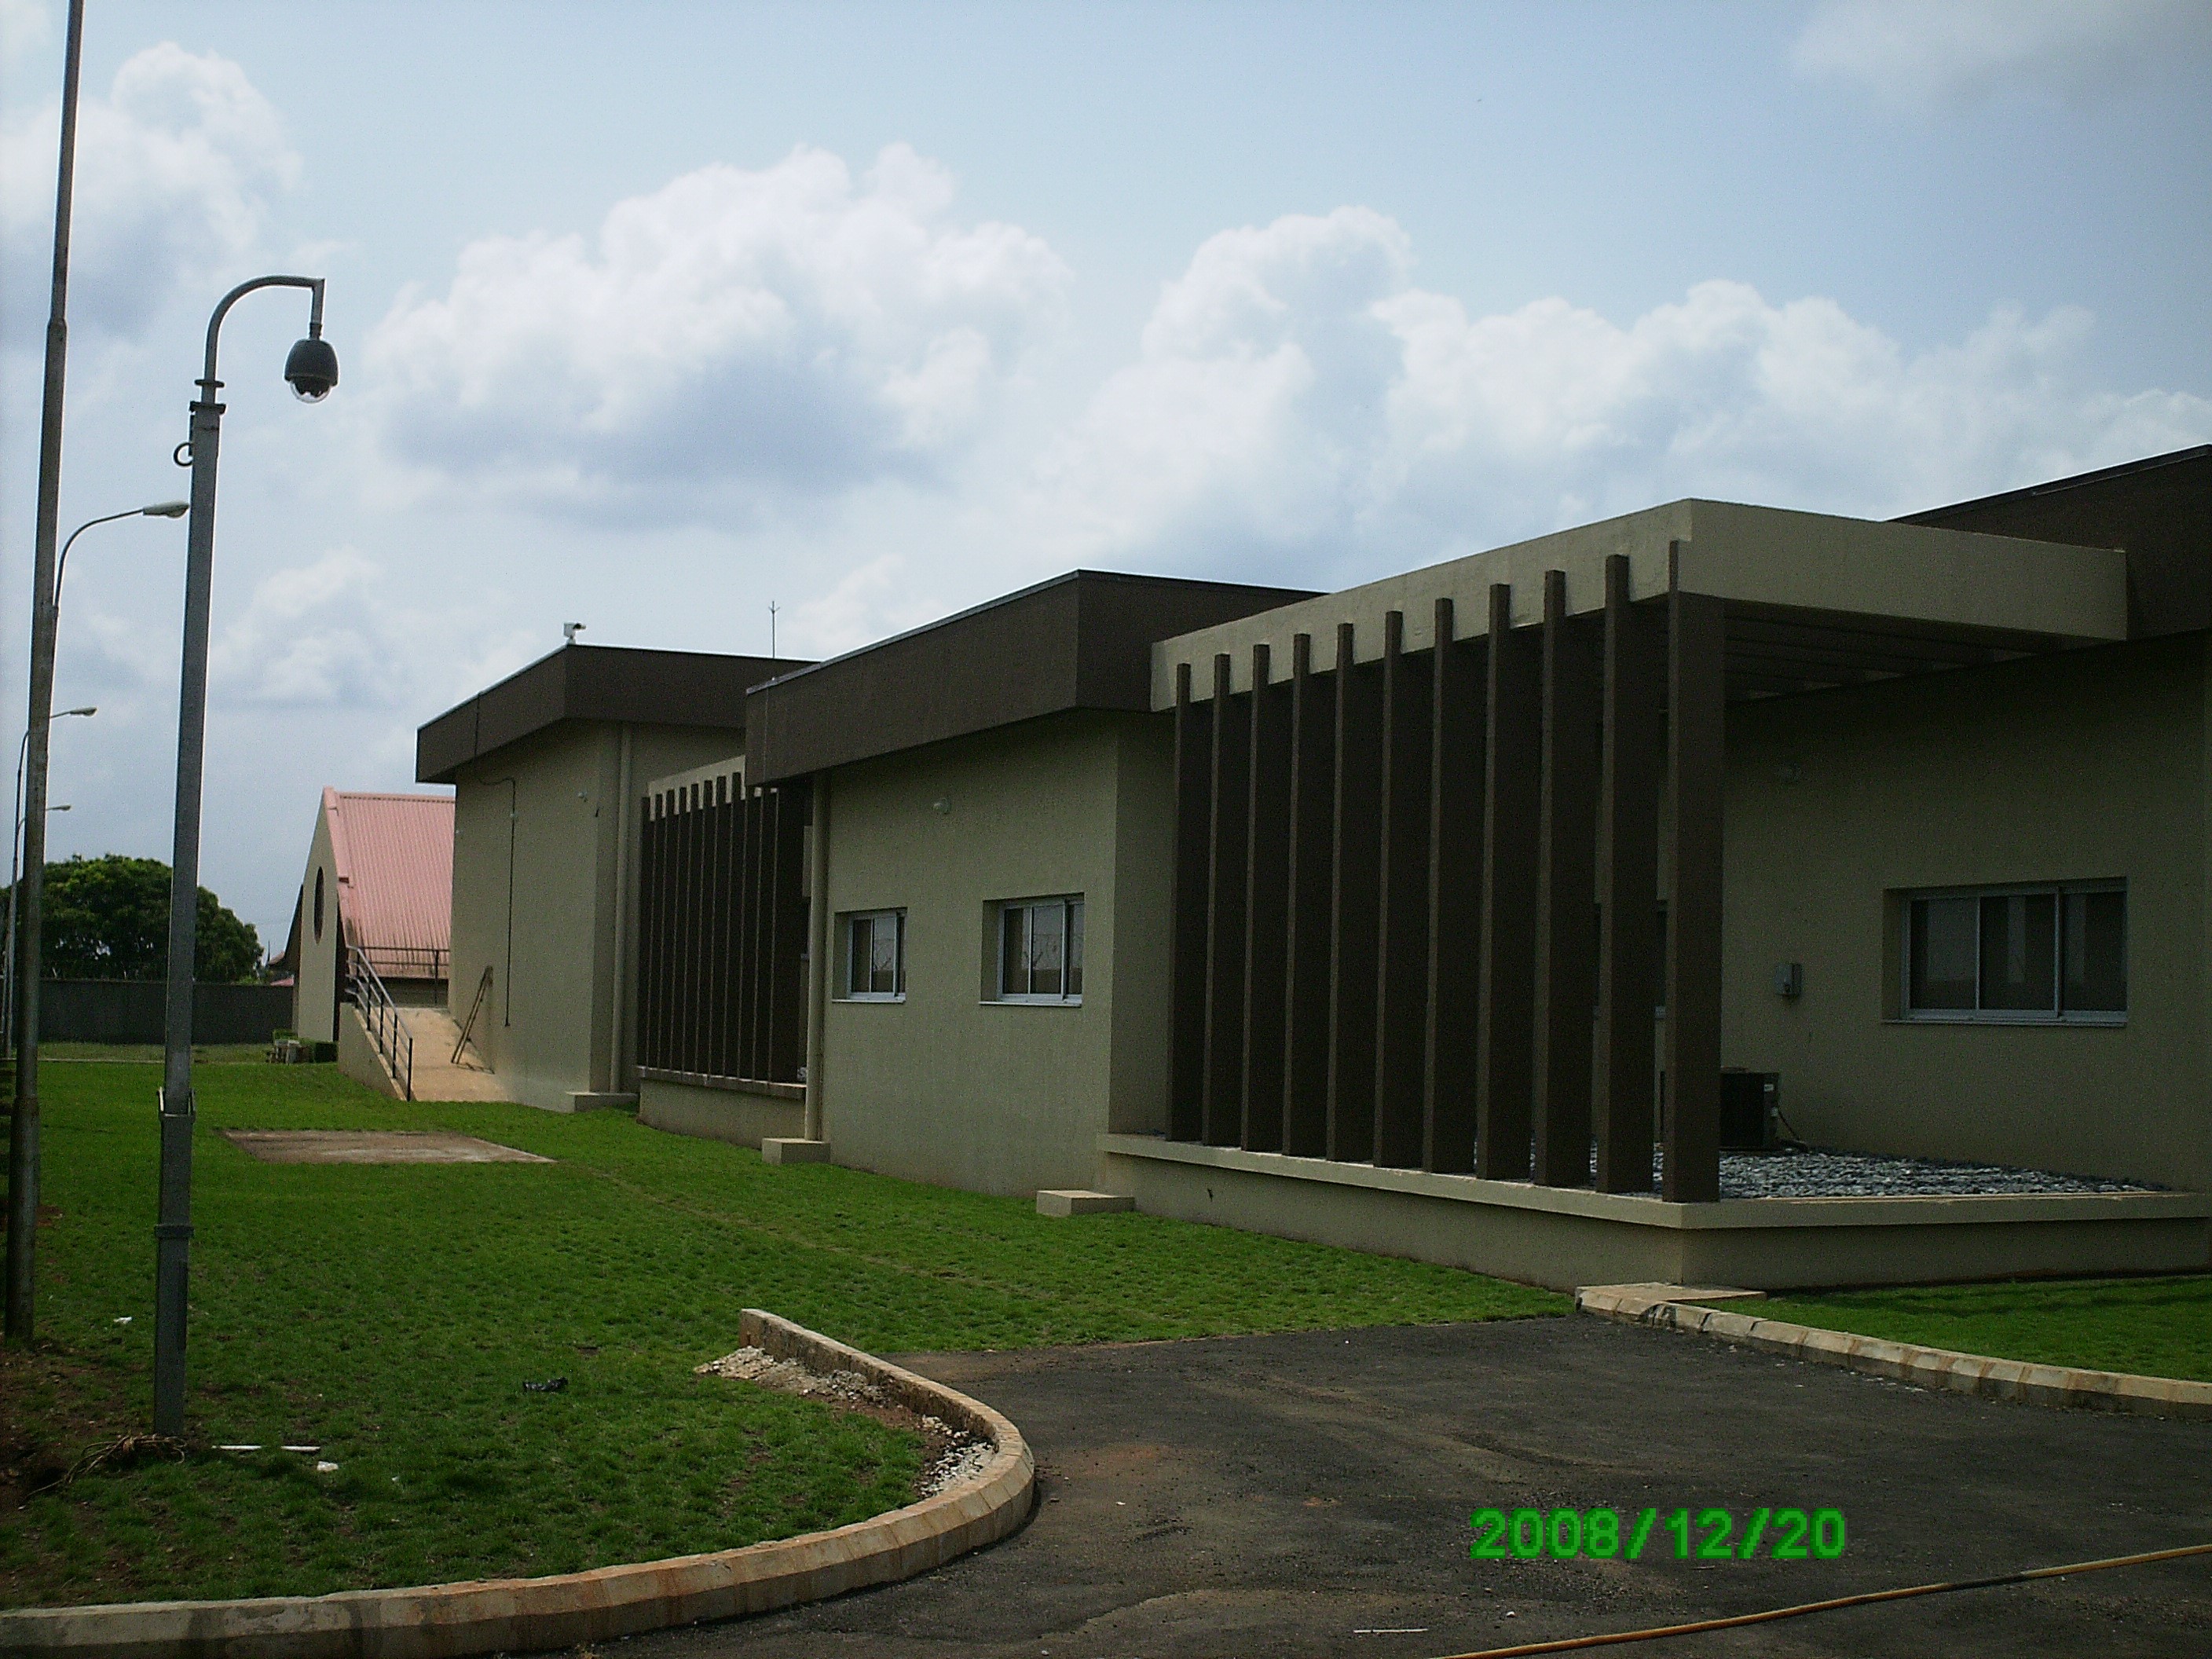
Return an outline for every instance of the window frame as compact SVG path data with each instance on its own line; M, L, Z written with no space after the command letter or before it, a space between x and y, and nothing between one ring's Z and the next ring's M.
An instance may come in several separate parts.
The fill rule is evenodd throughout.
M2007 884L1898 890L1896 986L1898 1019L1902 1023L1939 1024L2120 1027L2129 1024L2133 977L2125 973L2131 933L2128 918L2128 880L2118 878L2081 881ZM1984 900L2011 898L2050 898L2053 906L2051 1010L1982 1008L1984 943L1979 906ZM1969 1009L1922 1008L1913 1004L1914 917L1919 902L1968 899L1975 902L1975 1007ZM2124 978L2124 1006L2116 1010L2074 1010L2065 1006L2066 926L2067 899L2073 896L2111 893L2121 895L2121 946Z
M1086 933L1084 893L1075 892L994 901L988 908L985 977L987 1003L1041 1007L1079 1007L1083 1005L1084 948ZM1010 912L1028 911L1054 905L1060 908L1062 992L1056 994L1006 991L1006 920ZM1065 988L1072 971L1079 987L1071 994Z
M907 999L906 933L906 908L896 907L836 913L836 974L832 1000L850 1003L902 1003ZM854 965L853 938L854 925L865 921L872 925L889 920L894 926L893 991L859 990L853 989Z

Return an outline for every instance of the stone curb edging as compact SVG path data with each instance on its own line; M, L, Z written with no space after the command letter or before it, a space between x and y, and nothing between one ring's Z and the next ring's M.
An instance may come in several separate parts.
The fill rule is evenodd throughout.
M1669 1285L1634 1285L1585 1287L1576 1291L1576 1310L1613 1320L1705 1334L1738 1346L1875 1375L1917 1386L2045 1406L2081 1408L2187 1420L2212 1420L2212 1383L2032 1364L1878 1339L1702 1307L1689 1300L1741 1297L1741 1291L1696 1291Z
M838 1528L735 1549L549 1577L228 1601L172 1601L0 1612L0 1654L99 1659L464 1659L465 1656L568 1648L684 1624L758 1613L914 1577L1012 1534L1029 1519L1034 1492L1034 1458L1019 1431L999 1412L946 1387L759 1310L740 1316L744 1342L819 1371L859 1370L896 1401L989 1441L995 1453L978 1475L914 1504Z

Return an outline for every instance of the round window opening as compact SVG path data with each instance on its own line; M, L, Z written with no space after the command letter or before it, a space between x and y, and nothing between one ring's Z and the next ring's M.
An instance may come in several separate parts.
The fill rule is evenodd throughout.
M324 932L325 920L325 875L322 869L318 868L315 877L313 903L313 931L314 941L319 942Z

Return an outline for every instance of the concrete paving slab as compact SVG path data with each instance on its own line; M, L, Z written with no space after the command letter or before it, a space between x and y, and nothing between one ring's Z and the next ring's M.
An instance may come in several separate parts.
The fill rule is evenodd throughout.
M1832 1595L2212 1540L2212 1425L2060 1412L1947 1394L1607 1322L1577 1318L986 1354L908 1356L901 1362L981 1398L1020 1421L1040 1459L1041 1506L1028 1529L988 1552L911 1583L769 1618L639 1638L625 1659L1055 1656L1055 1659L1348 1654L1409 1659L1753 1611ZM2212 1571L2203 1559L1872 1607L1656 1644L1668 1657L1917 1653L2115 1659L2202 1650L2212 1620ZM1484 1507L1662 1509L1839 1508L1847 1518L1845 1553L1834 1561L1674 1560L1669 1534L1637 1561L1469 1559L1470 1512Z
M1091 1214L1126 1212L1134 1209L1134 1199L1131 1196L1085 1189L1040 1189L1036 1193L1036 1212L1045 1217L1063 1218Z
M466 1134L434 1131L254 1131L226 1129L219 1132L222 1137L263 1162L275 1164L477 1164L501 1162L550 1163L551 1159Z

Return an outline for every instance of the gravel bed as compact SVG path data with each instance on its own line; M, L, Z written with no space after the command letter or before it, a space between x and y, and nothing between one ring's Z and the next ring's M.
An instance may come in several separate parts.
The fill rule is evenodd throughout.
M2029 1169L1807 1148L1763 1153L1723 1153L1719 1186L1723 1199L1922 1196L2040 1195L2160 1191L2146 1183L2079 1176Z

